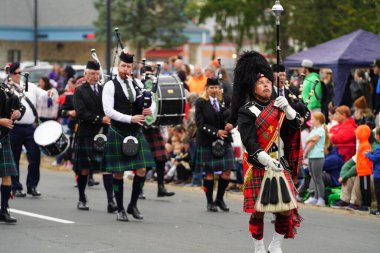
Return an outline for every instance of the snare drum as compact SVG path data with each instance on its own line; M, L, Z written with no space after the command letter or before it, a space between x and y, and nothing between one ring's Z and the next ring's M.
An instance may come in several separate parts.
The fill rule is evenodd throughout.
M57 121L49 120L39 125L36 129L34 133L34 140L40 147L45 154L49 156L56 156L62 154L66 152L70 145L70 141L68 137L63 133L63 129L61 125Z
M158 87L156 94L153 95L153 98L156 103L156 110L153 114L152 120L146 120L149 126L152 124L156 126L178 125L182 124L183 119L185 115L185 99L186 99L182 82L179 79L175 74L170 76L159 76Z

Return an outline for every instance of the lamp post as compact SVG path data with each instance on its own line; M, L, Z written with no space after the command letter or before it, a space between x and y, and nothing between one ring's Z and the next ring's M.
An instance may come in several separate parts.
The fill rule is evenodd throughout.
M277 86L277 93L279 97L280 89L279 84L280 80L279 75L280 52L280 18L281 14L284 10L279 0L276 0L274 6L272 7L272 11L276 18L276 38L277 42L276 49L276 53L277 59L276 66L277 78L276 76ZM280 127L278 127L278 145L277 143L278 149L278 159L280 159ZM278 114L279 116L277 117L280 117L280 113ZM280 110L279 107L278 110Z

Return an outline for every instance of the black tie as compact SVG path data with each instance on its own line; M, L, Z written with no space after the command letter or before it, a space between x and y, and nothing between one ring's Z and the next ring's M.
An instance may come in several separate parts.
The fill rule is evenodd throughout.
M98 92L97 87L95 84L93 87L93 90L96 95L97 96L98 96Z

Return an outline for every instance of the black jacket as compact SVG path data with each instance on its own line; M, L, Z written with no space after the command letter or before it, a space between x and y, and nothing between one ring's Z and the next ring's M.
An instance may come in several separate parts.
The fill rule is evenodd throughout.
M79 125L76 137L92 137L99 133L99 131L103 125L102 123L102 119L105 115L103 110L102 99L101 101L102 91L103 87L98 85L98 97L94 92L88 83L85 83L75 89L73 101L74 103L74 109L76 110L77 118Z
M213 141L218 140L217 134L218 130L224 130L227 118L229 117L230 110L224 107L219 103L220 112L216 112L210 102L202 98L198 98L195 105L196 109L195 118L196 116L197 134L196 139L197 145L206 146L211 146ZM224 141L232 142L232 137L230 133Z
M20 111L21 115L20 119L21 119L25 112L25 108L21 103L19 99L16 95L8 93L6 93L1 87L0 92L0 118L10 118L12 113L15 109ZM10 129L6 128L7 127L0 126L0 138L8 134Z

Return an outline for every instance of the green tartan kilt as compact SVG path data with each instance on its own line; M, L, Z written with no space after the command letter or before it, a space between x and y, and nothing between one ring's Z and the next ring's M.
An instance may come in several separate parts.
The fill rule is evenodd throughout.
M0 150L0 177L9 176L17 176L18 174L17 168L15 162L10 143L10 138L8 133L7 135L0 139L0 140L2 147Z
M75 141L74 150L74 161L73 170L77 172L82 170L84 169L88 169L92 171L98 171L102 170L103 166L103 158L104 152L98 152L94 150L93 145L93 138L89 137L77 137Z
M112 127L108 128L107 140L104 159L105 159L105 166L104 168L105 172L110 172L114 173L117 172L132 171L140 168L155 167L155 162L149 146L141 130L132 132L130 131L121 131ZM123 154L122 149L122 145L124 138L131 135L137 138L139 143L139 151L137 155L133 157L129 157Z
M212 148L207 146L197 146L194 162L194 167L196 172L200 172L202 171L207 172L211 172L231 170L235 170L235 161L234 152L231 144L227 143L226 148L226 154L222 157L215 157L212 153Z

